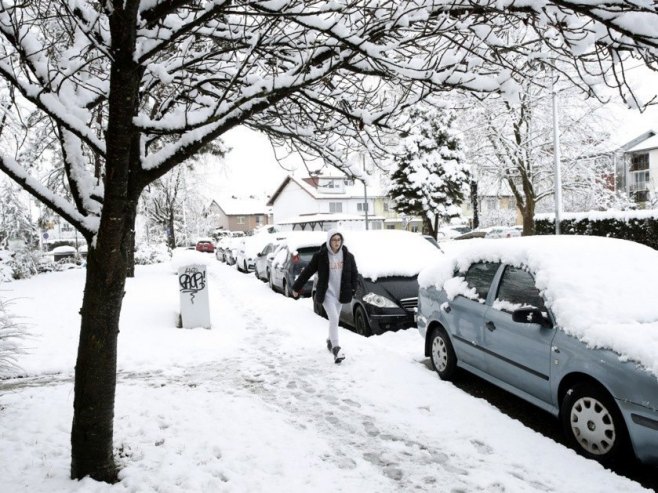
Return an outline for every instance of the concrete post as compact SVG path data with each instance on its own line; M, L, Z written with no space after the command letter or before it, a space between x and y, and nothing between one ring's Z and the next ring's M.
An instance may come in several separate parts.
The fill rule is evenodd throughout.
M201 328L211 329L209 310L208 286L205 265L194 264L183 266L178 269L178 277L180 297L180 302L181 324L183 328Z

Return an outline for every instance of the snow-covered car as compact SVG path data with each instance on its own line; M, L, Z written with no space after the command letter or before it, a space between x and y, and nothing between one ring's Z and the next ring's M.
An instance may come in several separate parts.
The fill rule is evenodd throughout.
M470 240L421 273L417 322L426 355L441 378L450 381L460 367L522 398L559 418L568 441L580 454L606 463L624 456L629 444L640 461L658 464L658 310L656 282L658 278L658 252L640 244L611 238L568 236L534 236L506 240Z
M266 231L268 230L263 230L262 232L242 238L237 249L236 258L237 269L242 272L253 272L255 268L255 263L258 253L260 253L267 244L285 237L285 235L271 234Z
M418 291L417 274L443 254L440 250L420 234L399 230L358 231L345 232L345 245L354 256L359 273L359 280L357 290L350 303L343 305L340 316L340 321L347 326L353 327L356 332L365 336L414 327L414 314L417 304ZM322 305L314 300L314 312L325 316Z
M279 245L279 240L268 243L256 256L254 263L254 273L257 278L266 282L269 282L272 262L275 254Z
M521 230L515 227L501 226L496 226L488 229L485 235L485 238L508 238L521 236Z
M325 241L327 233L323 231L314 231L312 232L289 232L285 239L281 240L272 260L269 284L274 291L279 291L288 297L292 296L291 287L301 272L308 264L313 256ZM299 293L301 297L310 297L313 281L309 280Z

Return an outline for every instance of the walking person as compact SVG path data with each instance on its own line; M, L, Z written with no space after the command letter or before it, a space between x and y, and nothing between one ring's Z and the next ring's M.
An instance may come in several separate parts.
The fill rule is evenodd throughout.
M321 303L329 320L329 335L327 341L327 347L333 354L335 363L340 363L345 357L339 343L338 330L339 315L341 310L342 304L350 302L357 288L358 273L354 257L343 244L344 240L343 235L336 228L328 231L326 244L314 255L309 263L299 276L292 286L292 293L295 298L299 297L299 292L311 276L317 272L318 277L315 292L316 302Z

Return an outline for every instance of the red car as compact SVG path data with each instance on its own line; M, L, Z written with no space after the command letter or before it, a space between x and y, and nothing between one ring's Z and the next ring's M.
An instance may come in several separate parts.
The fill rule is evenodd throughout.
M215 249L214 245L211 241L207 240L201 240L196 243L196 251L202 252L213 253L214 253Z

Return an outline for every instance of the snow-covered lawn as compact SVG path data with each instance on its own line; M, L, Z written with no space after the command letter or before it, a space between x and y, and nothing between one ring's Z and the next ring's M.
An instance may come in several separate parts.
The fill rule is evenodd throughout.
M176 276L168 263L137 268L137 277L128 281L119 337L119 368L114 432L122 482L112 486L87 479L79 482L68 480L73 393L72 385L84 270L48 274L4 285L3 296L15 299L13 311L23 316L33 337L25 341L31 351L21 359L25 377L0 381L0 491L13 493L106 492L382 492L405 491L447 492L498 491L613 492L649 491L632 481L616 475L500 413L489 404L439 380L426 366L421 339L415 329L366 339L340 328L347 359L337 366L324 346L327 322L313 313L310 299L296 301L271 292L266 284L221 263L209 264L212 330L175 329L178 298Z

